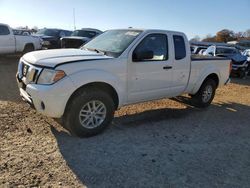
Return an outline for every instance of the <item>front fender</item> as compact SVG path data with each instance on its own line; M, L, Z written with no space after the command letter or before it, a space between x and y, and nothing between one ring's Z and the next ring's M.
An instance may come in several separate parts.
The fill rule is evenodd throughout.
M126 99L126 85L125 78L120 78L120 77L109 72L103 70L89 69L90 70L86 70L82 71L69 75L69 77L73 83L76 88L78 89L83 86L88 84L96 82L100 82L108 84L114 88L117 93L119 100L119 107ZM121 75L120 75L121 77L123 76Z

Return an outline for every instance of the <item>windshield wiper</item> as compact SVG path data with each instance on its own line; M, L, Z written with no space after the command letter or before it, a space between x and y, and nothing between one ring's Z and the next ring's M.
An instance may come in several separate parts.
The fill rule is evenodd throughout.
M97 52L98 53L102 53L100 54L106 55L106 52L98 49L88 49L88 50Z
M95 49L87 48L83 46L81 49L88 50L89 51L93 51L97 53L101 53L100 54L108 56L106 51L98 50L100 49Z

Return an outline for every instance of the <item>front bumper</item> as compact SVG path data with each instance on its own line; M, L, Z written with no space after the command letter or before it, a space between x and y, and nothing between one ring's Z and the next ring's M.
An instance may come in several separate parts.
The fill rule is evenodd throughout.
M68 100L75 89L74 85L68 77L66 77L52 85L46 85L30 84L24 85L17 75L17 80L20 93L22 99L28 103L33 107L40 113L46 116L56 118L60 118L62 117Z

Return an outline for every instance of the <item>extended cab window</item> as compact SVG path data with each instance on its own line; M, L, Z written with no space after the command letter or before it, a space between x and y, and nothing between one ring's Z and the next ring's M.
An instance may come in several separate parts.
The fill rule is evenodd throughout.
M8 28L9 27L4 26L0 26L0 35L6 35L10 34L10 32Z
M164 34L151 34L147 36L146 36L136 48L133 53L133 61L137 61L135 62L142 61L163 61L168 59L168 51L167 36Z
M186 51L184 38L182 36L174 35L173 37L174 41L175 57L176 60L180 60L186 57Z

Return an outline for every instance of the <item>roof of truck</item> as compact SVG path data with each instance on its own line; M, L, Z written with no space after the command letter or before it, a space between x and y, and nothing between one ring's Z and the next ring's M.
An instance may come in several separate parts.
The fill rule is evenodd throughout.
M159 32L165 32L178 34L185 35L185 33L177 31L166 30L162 29L151 29L137 28L123 28L119 29L109 29L112 30L126 30L135 31L148 32L152 32L156 33Z

